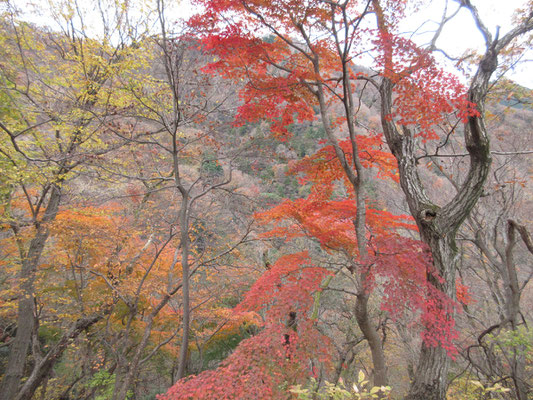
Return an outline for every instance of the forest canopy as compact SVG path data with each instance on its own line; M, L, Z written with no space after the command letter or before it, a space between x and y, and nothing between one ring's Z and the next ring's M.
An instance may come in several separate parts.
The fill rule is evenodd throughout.
M0 2L0 400L371 399L441 400L446 399L528 399L533 396L532 265L532 90L513 81L510 73L529 60L533 30L533 1L524 2L502 28L488 24L483 1L289 0L191 0L190 8L173 0L50 0L41 4L4 0ZM471 23L460 34L479 37L479 48L456 54L457 45L443 39L457 17L467 15ZM433 22L405 28L410 15L439 8Z

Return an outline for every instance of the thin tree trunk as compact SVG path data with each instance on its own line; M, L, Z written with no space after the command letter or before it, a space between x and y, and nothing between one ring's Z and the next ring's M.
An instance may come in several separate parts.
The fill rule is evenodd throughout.
M373 365L373 380L374 386L386 386L388 383L387 369L382 340L376 328L369 318L368 311L368 294L361 293L357 297L355 310L355 314L358 325L367 341L370 348Z
M354 130L354 117L351 111L350 103L346 100L345 107L352 148L352 155L354 166L349 165L343 151L340 147L329 123L327 111L327 106L324 96L322 87L319 83L317 93L323 125L330 144L332 145L344 171L355 190L356 214L354 224L361 267L368 268L365 264L368 258L368 254L366 234L366 186L367 182L366 173L360 161ZM368 304L369 297L367 283L368 272L361 273L355 309L356 320L361 331L368 342L371 352L374 373L373 382L375 386L388 386L388 378L385 355L381 338L369 317ZM346 80L345 85L349 86L349 72L345 70ZM351 89L346 89L346 99L351 98Z
M518 224L510 219L507 224L507 245L505 251L505 264L507 279L505 290L506 295L505 299L507 311L507 318L511 325L513 331L517 331L519 325L520 305L520 300L521 294L516 267L514 261L514 247L516 243L516 231L518 228L524 242L533 255L533 250L530 246L529 235L525 227ZM521 348L513 348L513 358L511 366L513 382L515 387L516 395L518 400L527 400L528 394L530 388L527 382L526 365L525 355Z
M343 96L342 101L345 113L352 151L351 153L353 165L349 164L343 150L340 146L329 121L328 108L324 93L324 85L318 82L316 90L310 89L317 98L319 105L323 126L329 142L332 146L346 176L355 190L356 216L354 224L361 267L365 269L368 256L366 233L366 189L367 181L366 172L361 162L356 138L354 108L354 103L349 65L351 64L347 42L343 48L337 39L337 51L342 63ZM367 272L361 275L355 312L357 322L371 349L374 371L374 384L378 386L385 386L388 382L384 351L381 338L369 318L368 305L368 297L366 280ZM320 76L320 67L318 54L313 53L312 60L315 73ZM347 17L345 8L341 8L345 21ZM306 33L302 31L303 38L307 38Z
M190 273L189 262L189 246L188 211L188 204L189 200L188 195L183 195L182 199L183 203L180 215L181 243L182 253L182 291L183 309L182 332L182 339L180 349L178 364L177 379L184 378L185 374L188 356L189 335L190 323L190 290L189 285L190 281L189 277Z
M137 346L133 358L129 363L125 363L120 374L123 378L119 378L119 374L117 374L113 400L122 400L126 399L129 390L140 367L149 357L142 359L143 353L149 342L154 320L160 312L168 303L172 297L182 286L178 285L171 292L166 294L148 316L146 325L144 329L143 335L141 340Z

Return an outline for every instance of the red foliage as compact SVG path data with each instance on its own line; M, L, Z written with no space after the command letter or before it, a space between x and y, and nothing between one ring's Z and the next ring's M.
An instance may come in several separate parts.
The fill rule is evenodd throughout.
M392 318L399 318L406 312L420 313L423 330L421 334L426 344L432 346L440 345L452 355L456 352L453 342L457 336L454 327L454 320L448 318L449 312L455 308L456 303L432 285L431 280L441 280L433 267L429 250L423 242L407 238L396 233L397 229L415 230L416 227L408 216L396 216L386 211L367 209L368 234L371 256L361 268L368 273L367 290L371 291L378 280L383 287L385 295L382 299L381 307L389 313ZM354 201L350 199L324 201L311 199L311 195L309 199L287 200L278 206L257 216L263 222L276 222L276 226L265 234L268 237L285 237L289 239L300 236L307 236L317 239L326 251L339 251L357 259L357 241L353 226L356 210Z
M375 265L374 276L379 276L384 289L385 296L382 300L381 308L387 311L393 319L400 318L405 311L420 313L422 329L421 336L427 346L434 347L439 346L445 349L452 358L458 353L453 341L458 338L454 319L449 317L457 307L457 303L433 285L432 281L444 282L432 265L430 249L422 242L393 234L376 238L373 243L374 251L373 261Z
M457 301L461 304L465 306L470 304L474 301L471 296L469 289L469 287L463 284L461 280L462 279L457 279L456 282L456 295Z
M243 86L239 93L242 104L238 109L234 125L240 126L246 123L252 123L268 119L271 123L271 130L274 135L283 140L290 135L286 127L296 121L300 122L314 119L314 112L311 106L317 103L302 82L303 79L311 77L309 70L301 56L290 51L286 44L278 40L269 42L256 38L252 38L242 32L238 25L227 28L223 33L212 33L203 40L206 49L221 59L210 64L204 68L204 72L216 73ZM273 75L268 72L272 64L279 62L291 67L289 73L282 75Z
M299 183L311 183L316 185L331 186L334 181L339 180L344 181L348 189L353 193L352 185L349 182L334 151L333 146L328 145L324 147L314 154L297 161L290 164L290 173L295 174L300 173L304 175ZM398 182L397 165L396 160L391 153L385 150L386 146L383 142L382 134L374 134L365 136L359 134L356 138L356 142L363 167L370 169L375 168L378 172L378 178L388 178ZM353 164L352 147L349 139L339 141L339 145L343 151L348 164ZM321 144L326 144L326 141L322 141Z
M375 42L376 46L375 51L379 54L376 60L381 67L381 74L390 79L394 86L395 97L394 102L395 112L387 117L394 119L399 124L406 126L416 127L419 136L426 140L439 139L436 129L438 126L447 122L447 117L454 114L465 124L469 116L475 116L480 115L474 104L468 101L466 94L466 87L460 82L456 76L439 67L431 53L419 47L412 41L385 31L380 31L375 33L378 38Z
M265 311L264 327L259 334L241 342L237 348L217 369L209 371L181 380L164 395L157 397L161 400L210 399L216 400L229 399L280 399L286 396L285 390L288 386L304 382L311 372L311 360L328 361L327 350L328 340L318 332L308 314L313 302L312 294L317 290L323 278L329 273L326 269L311 265L307 252L282 257L264 273L252 287L243 301L236 308L234 312ZM296 323L293 328L286 326L291 312L296 312Z
M270 120L272 133L283 140L290 135L286 127L296 121L314 120L317 102L313 88L321 84L333 87L325 101L329 104L336 102L336 93L344 92L339 77L339 56L333 42L317 34L304 46L291 38L301 36L304 27L310 30L330 24L332 7L323 1L213 0L197 0L207 11L191 20L191 25L205 33L203 44L215 57L215 61L205 68L207 72L216 73L239 84L241 104L235 124ZM328 271L310 264L307 253L298 253L282 258L256 282L236 311L252 310L265 312L264 327L260 334L241 343L237 349L219 368L179 382L162 399L256 399L281 398L280 388L297 381L308 373L308 360L320 354L318 334L306 315L312 302L312 295ZM424 340L428 345L444 347L453 355L454 321L449 316L456 304L430 283L441 280L433 268L427 247L422 242L404 237L402 233L417 229L411 217L393 214L374 205L366 210L367 236L370 255L360 267L368 273L367 290L378 284L383 285L385 294L381 307L396 319L408 310L420 313ZM386 13L388 28L373 31L361 28L349 35L369 35L374 41L377 67L394 85L394 114L387 116L400 124L413 127L424 140L437 139L436 125L446 122L451 113L463 120L477 113L474 106L465 99L465 89L458 80L438 67L430 54L414 45L411 41L391 34L405 10L406 1L382 1L385 11L375 9L375 13ZM348 181L331 146L325 146L316 153L290 165L290 172L298 175L301 183L311 185L311 193L306 199L288 200L257 216L261 222L274 224L266 236L292 238L306 236L316 239L325 251L341 252L356 263L359 257L354 225L356 210L353 187ZM384 149L380 134L373 134L356 138L363 167L377 170L379 177L398 180L395 158ZM298 309L298 332L288 332L285 326L289 313ZM348 163L353 165L351 141L338 142ZM268 38L260 38L261 27L278 34ZM342 116L331 120L335 128L346 124ZM335 188L343 182L345 191L343 196L335 195ZM354 2L354 16L363 3ZM290 335L289 346L285 346L284 335Z
M370 257L358 267L367 274L366 289L371 291L377 281L384 289L385 295L380 306L394 318L398 318L407 311L421 314L422 336L427 345L440 345L453 355L455 351L453 341L456 337L453 319L448 318L449 313L457 304L432 285L432 281L443 282L433 267L429 249L423 242L402 236L400 232L417 231L412 217L405 215L395 215L385 210L368 207L366 211L367 237ZM265 233L266 237L283 237L287 240L305 236L316 239L325 251L341 253L356 261L359 257L354 222L357 210L353 194L353 187L348 183L330 145L312 155L292 164L289 173L299 174L301 182L312 185L310 194L306 199L287 200L267 211L255 216L263 224L273 223L271 229ZM395 168L395 163L389 161L392 156L380 150L377 139L361 137L359 144L367 167L375 167L385 176L396 180L396 174L388 168ZM344 181L348 192L345 196L334 196L335 182ZM350 143L346 141L341 144L347 158L351 153Z

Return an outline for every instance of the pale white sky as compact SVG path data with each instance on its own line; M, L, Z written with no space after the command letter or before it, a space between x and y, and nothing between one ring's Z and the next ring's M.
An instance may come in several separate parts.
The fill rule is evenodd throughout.
M469 49L483 50L483 38L474 23L470 13L463 8L446 26L437 44L441 47L451 56L459 56ZM512 26L512 16L516 9L524 5L527 0L470 0L478 9L483 20L494 36L497 24L501 27L500 36L506 33ZM427 43L441 18L444 8L445 0L440 1L430 0L419 11L406 19L404 29L408 32L421 28L413 38L419 44ZM533 88L533 62L522 62L516 69L507 73L506 77L514 80L520 84L529 88ZM181 0L180 5L177 9L176 17L186 18L194 14L194 9L191 5L189 0ZM448 15L459 7L457 1L448 0ZM533 59L533 53L531 52L524 59Z
M469 49L484 50L484 40L476 26L469 11L463 8L446 26L442 33L437 45L442 48L451 56L459 56ZM512 16L515 10L525 4L525 0L470 0L478 8L481 18L494 37L498 24L500 28L500 38L512 28ZM411 30L421 26L420 32L429 31L434 31L437 23L442 16L444 1L432 1L417 13L409 17L405 24L411 28L404 28ZM506 76L524 86L533 88L533 62L523 62L513 71L509 71ZM413 39L419 44L427 43L431 38L431 33L416 35ZM457 9L457 1L449 1L449 13ZM531 51L524 56L524 60L533 60L533 54Z
M468 11L463 8L453 20L448 23L437 44L449 54L455 56L461 55L468 49L483 50L483 39L476 27ZM527 0L470 0L478 7L481 17L494 36L497 24L501 26L501 35L506 33L512 25L511 18L515 9L523 5ZM402 27L406 31L412 31L420 27L413 39L420 44L428 43L431 33L423 33L434 31L437 23L441 18L445 1L430 1L416 13L409 16ZM508 77L529 88L533 88L533 62L524 62L515 70L508 73ZM173 4L172 13L167 14L174 19L186 18L192 15L195 11L189 0L177 0L173 2L168 0L167 3ZM30 9L23 4L33 4L46 10L49 0L11 0L19 7ZM97 0L83 0L77 2L80 6L89 10L97 11ZM36 16L31 17L36 23L45 25L50 24L50 16L43 12ZM457 1L448 0L449 13L457 8ZM525 58L533 59L533 54L529 53Z

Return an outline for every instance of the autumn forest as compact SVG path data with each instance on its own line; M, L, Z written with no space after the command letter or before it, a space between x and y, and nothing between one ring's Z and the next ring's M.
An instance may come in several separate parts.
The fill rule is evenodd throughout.
M512 75L532 58L533 1L524 1L500 28L487 19L488 2L477 0L241 0L57 0L40 1L0 0L0 400L319 400L403 399L408 400L533 399L533 198L533 92ZM458 28L460 36L478 39L477 49L460 49L445 36ZM415 25L411 17L433 9L431 20ZM453 25L458 17L469 25Z

